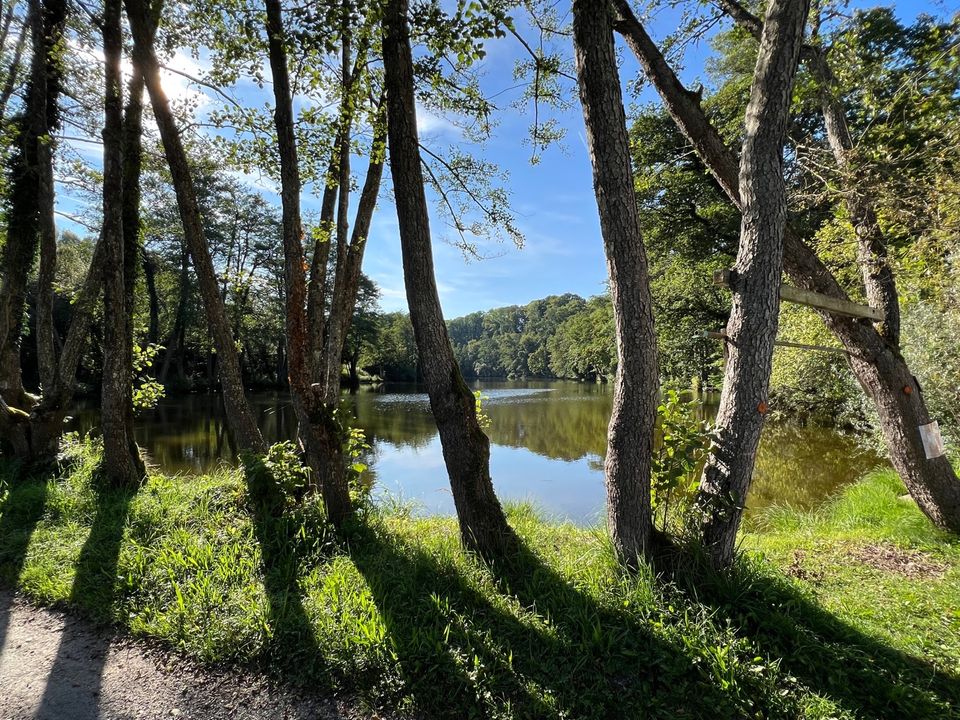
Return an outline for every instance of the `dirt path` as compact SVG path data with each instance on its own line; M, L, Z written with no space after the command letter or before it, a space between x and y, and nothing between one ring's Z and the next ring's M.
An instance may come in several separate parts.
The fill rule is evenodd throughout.
M8 592L0 590L0 720L146 720L178 718L185 720L285 720L289 719L352 720L367 716L341 702L307 697L287 689L272 686L261 678L228 671L205 670L172 655L146 648L142 644L125 637L113 636L88 622L59 613L32 607Z

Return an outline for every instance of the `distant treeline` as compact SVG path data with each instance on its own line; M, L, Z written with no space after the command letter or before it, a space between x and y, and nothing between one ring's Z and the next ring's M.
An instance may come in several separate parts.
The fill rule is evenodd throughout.
M522 306L516 305L475 312L447 322L451 343L463 374L468 378L563 378L602 381L612 378L616 365L612 310L607 295L585 299L573 293L536 300ZM387 380L414 380L417 376L415 345L409 319L405 312L380 315L376 337L361 357L361 366L369 373Z
M605 382L613 379L617 367L611 299L605 294L585 299L576 294L568 293L535 300L525 305L512 305L473 313L447 321L449 337L462 372L467 379L488 378L519 379L523 378L572 379L593 382ZM661 359L661 374L664 379L684 383L709 383L717 380L719 347L695 334L695 319L682 323L664 315L663 321L658 328L658 342ZM369 375L392 381L412 381L417 379L417 358L412 326L406 313L377 314L375 328L369 335L359 359L360 367Z

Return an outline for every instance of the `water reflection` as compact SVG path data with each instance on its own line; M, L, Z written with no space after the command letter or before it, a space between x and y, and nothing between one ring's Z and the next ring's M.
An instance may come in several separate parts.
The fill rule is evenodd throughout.
M602 461L611 402L610 387L567 382L483 383L474 386L485 394L483 409L491 420L487 431L492 441L491 470L501 498L532 500L551 514L580 522L591 522L601 516L604 499ZM372 446L368 462L379 492L418 502L427 513L454 512L439 441L426 394L414 386L392 386L386 389L365 388L355 395L345 397ZM750 512L777 503L809 508L840 487L881 462L877 456L861 451L850 438L831 430L780 425L765 430L749 506ZM166 472L198 472L232 460L219 397L209 395L188 395L168 399L138 419L137 440L149 453L153 462ZM251 397L262 431L269 442L292 438L296 425L288 396L268 393ZM77 411L73 429L88 431L99 423L95 409Z

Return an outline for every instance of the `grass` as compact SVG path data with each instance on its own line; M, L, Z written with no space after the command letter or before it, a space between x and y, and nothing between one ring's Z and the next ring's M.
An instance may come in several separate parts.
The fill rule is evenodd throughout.
M618 572L603 532L543 521L530 506L512 506L508 512L525 545L517 557L492 568L461 552L451 519L415 517L401 508L367 513L345 539L332 539L316 504L279 514L249 500L243 472L226 469L209 477L153 477L137 492L96 491L96 455L86 444L72 444L58 473L25 478L14 465L0 465L0 584L18 588L38 602L61 606L154 639L204 661L236 663L321 690L350 692L366 705L440 718L949 718L960 705L960 544L934 531L911 503L900 500L900 481L886 474L872 475L817 513L805 515L779 510L763 532L743 537L743 558L731 578L625 577ZM911 580L851 558L864 545L896 545L930 560L943 572Z

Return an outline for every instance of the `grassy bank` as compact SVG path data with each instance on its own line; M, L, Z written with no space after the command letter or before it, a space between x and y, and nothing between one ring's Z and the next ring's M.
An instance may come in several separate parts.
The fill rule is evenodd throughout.
M241 472L184 478L154 476L137 492L96 491L91 481L96 459L86 446L75 445L56 476L22 478L13 465L0 466L0 583L17 587L39 602L62 605L209 661L234 661L312 687L356 693L365 703L438 717L677 718L689 717L948 718L960 702L960 544L934 531L911 503L900 499L900 481L886 474L870 476L817 514L774 514L766 531L744 537L744 560L732 579L691 584L618 575L602 532L543 522L529 507L511 508L511 519L527 545L522 555L503 567L486 567L460 552L450 519L418 519L399 509L368 514L348 539L336 543L328 535L315 505L278 517L251 506Z

